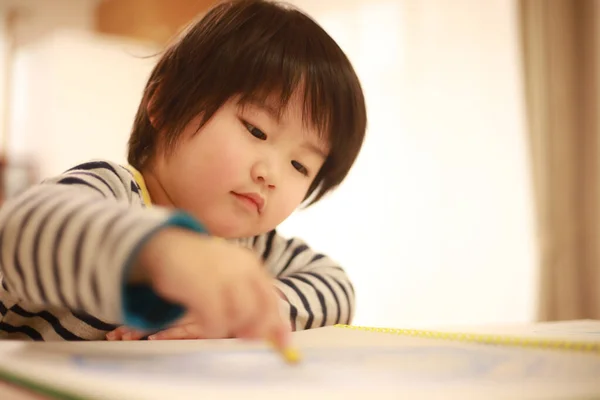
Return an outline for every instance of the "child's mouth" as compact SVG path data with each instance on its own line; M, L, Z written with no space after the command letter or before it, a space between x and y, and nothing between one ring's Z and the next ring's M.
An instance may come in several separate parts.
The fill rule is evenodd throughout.
M250 209L254 210L260 214L262 210L264 202L260 196L256 194L250 193L241 193L231 192L240 202Z

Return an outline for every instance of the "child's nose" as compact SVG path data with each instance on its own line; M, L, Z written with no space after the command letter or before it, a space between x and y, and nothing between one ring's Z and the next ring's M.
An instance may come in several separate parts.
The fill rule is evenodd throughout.
M254 181L271 189L275 188L275 184L276 178L272 168L269 168L267 164L263 162L260 162L255 164L252 170L252 178Z

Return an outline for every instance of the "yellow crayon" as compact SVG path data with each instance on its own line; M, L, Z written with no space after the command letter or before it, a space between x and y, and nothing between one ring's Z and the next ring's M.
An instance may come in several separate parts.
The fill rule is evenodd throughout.
M301 359L300 352L296 348L289 346L283 348L276 345L274 341L271 342L273 346L281 355L285 361L289 364L297 364Z

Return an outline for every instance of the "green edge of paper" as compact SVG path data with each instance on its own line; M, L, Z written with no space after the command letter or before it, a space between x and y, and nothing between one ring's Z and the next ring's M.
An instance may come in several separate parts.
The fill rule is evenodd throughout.
M90 398L80 396L64 390L54 388L49 385L38 382L0 369L0 380L16 385L17 387L24 388L39 395L47 397L54 400L90 400Z

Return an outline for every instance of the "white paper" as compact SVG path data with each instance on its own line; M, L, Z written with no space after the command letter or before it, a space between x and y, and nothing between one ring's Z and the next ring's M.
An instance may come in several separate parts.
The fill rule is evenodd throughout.
M245 398L278 399L313 398L399 398L404 395L413 398L446 398L474 396L488 398L558 398L600 395L600 356L573 352L536 350L469 344L356 331L338 328L325 328L299 333L295 337L305 359L298 366L288 366L267 346L236 341L49 343L18 344L0 341L0 367L96 399L152 399Z

